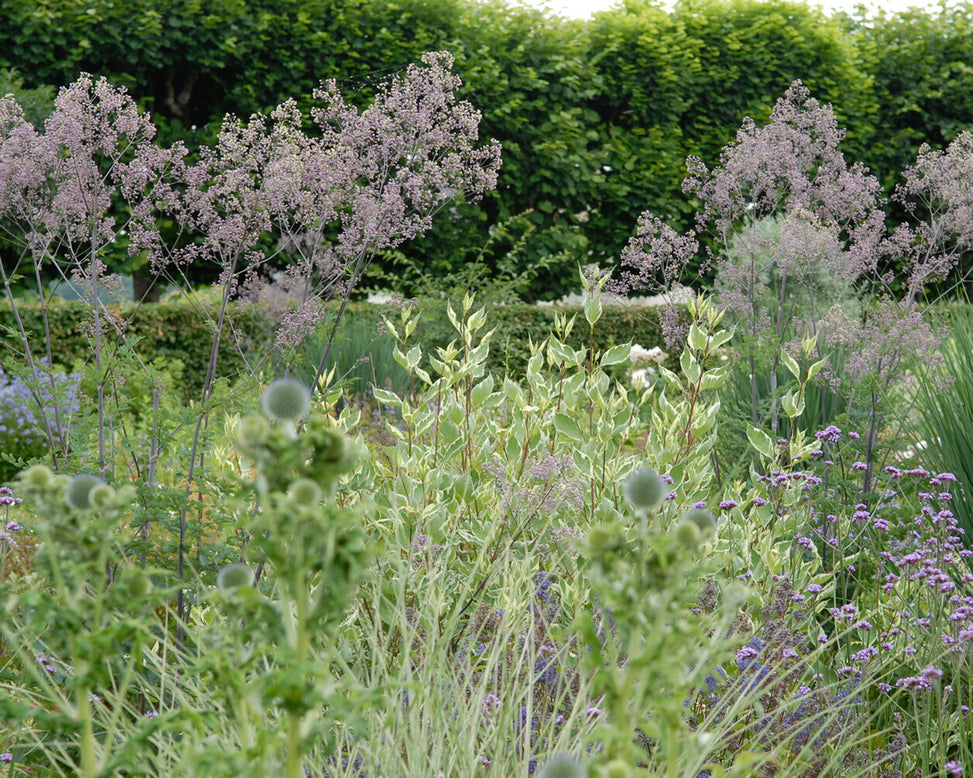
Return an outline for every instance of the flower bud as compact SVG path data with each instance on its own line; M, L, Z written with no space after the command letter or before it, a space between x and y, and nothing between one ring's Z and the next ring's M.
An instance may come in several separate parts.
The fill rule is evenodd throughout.
M610 526L603 524L590 528L588 535L588 543L592 550L597 551L605 551L611 549L616 544L616 534Z
M270 418L280 422L296 422L305 417L310 409L311 397L310 391L302 382L295 378L285 377L273 381L266 389L262 398L262 406L265 412Z
M683 519L678 522L675 529L675 537L679 544L690 549L696 549L700 541L700 531L696 525L691 520Z
M20 478L26 485L36 488L43 488L49 484L53 476L52 470L44 465L35 465L21 472Z
M288 490L288 495L295 504L306 507L311 507L317 504L321 500L322 494L322 488L314 481L307 478L301 478L293 481Z
M107 484L99 483L90 490L88 496L89 501L92 508L102 510L108 507L114 502L115 494L115 490Z
M587 770L576 757L565 754L559 754L551 757L541 768L537 774L537 778L585 778L587 775Z
M700 533L705 538L715 533L717 521L714 515L708 510L700 508L695 508L686 512L681 519L682 522L691 522L696 526Z
M220 591L227 593L242 587L250 586L252 583L252 575L247 565L240 563L232 563L225 566L219 571L217 579L217 585Z
M643 468L633 472L626 478L623 489L624 496L630 506L638 511L650 511L656 509L664 500L667 492L666 485L658 474L650 468Z
M100 478L91 474L78 474L71 478L65 487L64 494L66 504L70 507L79 510L89 510L92 506L91 493L97 486L104 485Z
M346 437L336 430L328 429L323 432L321 441L318 447L318 455L321 461L328 462L338 462L342 460L346 453Z
M263 417L256 415L249 415L240 420L238 427L237 434L239 443L245 448L252 449L257 448L265 443L270 432L270 428L267 422Z

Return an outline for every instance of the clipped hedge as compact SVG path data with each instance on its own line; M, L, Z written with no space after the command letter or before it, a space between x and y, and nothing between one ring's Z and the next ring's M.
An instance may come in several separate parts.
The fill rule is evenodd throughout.
M178 360L183 364L182 383L184 399L198 398L204 381L213 341L214 326L211 319L187 300L142 304L128 303L108 307L109 312L125 323L124 339L116 335L116 330L109 327L105 341L107 359L127 340L130 344L137 340L135 350L145 362ZM46 308L53 363L72 370L93 360L92 342L93 320L86 302L54 300ZM221 340L218 375L231 378L244 368L244 356L259 348L265 337L266 326L261 316L249 308L238 305L231 310L232 331ZM16 361L22 352L21 337L9 302L0 300L0 358L3 362ZM18 301L17 309L37 356L43 356L44 310L36 301Z
M206 372L214 332L213 320L187 301L170 301L139 305L125 304L108 308L127 323L123 332L130 343L137 339L136 351L145 362L179 360L183 365L183 394L186 399L198 397ZM557 311L578 317L568 342L575 347L588 346L589 330L580 307L507 304L490 306L487 329L496 328L489 360L490 371L520 376L525 369L531 341L540 342L552 332ZM79 301L55 301L47 307L53 363L72 369L92 359L91 333L92 322L87 304ZM249 306L231 306L232 331L221 342L219 375L230 379L244 368L244 358L269 350L272 337L271 328L262 313ZM594 347L600 351L621 343L634 342L649 348L663 344L657 310L649 308L606 306L594 332ZM422 314L414 339L421 342L427 354L457 338L446 314L446 301L426 298L418 303ZM8 302L0 302L0 353L5 364L22 351L16 323ZM35 302L19 302L18 311L39 355L43 341L44 325L41 307ZM365 324L377 330L384 306L357 302L346 307L344 327ZM120 338L108 336L108 354L123 343Z
M556 313L578 316L568 341L575 348L589 345L589 328L580 306L539 306L523 303L489 305L487 324L481 332L496 328L487 365L492 373L501 374L506 371L513 376L523 375L530 352L530 342L539 343L554 331ZM622 343L637 343L647 348L664 345L657 309L631 306L606 306L594 329L594 349L601 351ZM458 338L446 315L446 300L424 298L418 302L421 317L413 339L422 343L425 353ZM384 309L379 305L356 303L346 310L347 323L364 320L377 327Z

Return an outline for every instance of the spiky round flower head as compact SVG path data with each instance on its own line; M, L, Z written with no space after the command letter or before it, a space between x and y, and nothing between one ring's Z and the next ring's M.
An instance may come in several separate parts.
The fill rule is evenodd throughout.
M237 434L239 443L245 448L254 449L264 444L270 432L270 428L265 418L258 415L249 415L240 420L238 427Z
M591 528L588 533L588 544L594 552L606 551L616 546L617 541L617 534L610 525L600 524Z
M709 510L700 508L693 508L685 513L681 519L682 522L690 522L695 525L703 537L708 537L715 532L717 521L714 515Z
M91 507L97 509L104 509L110 506L114 502L115 494L115 490L107 484L99 483L90 490L88 497Z
M97 476L90 474L78 474L71 478L65 487L64 494L66 504L70 507L79 510L87 510L92 507L91 492L98 486L103 484L102 480Z
M650 511L656 509L663 502L667 493L666 484L658 474L650 468L643 468L632 472L626 479L623 488L625 498L632 508L638 511Z
M333 463L341 461L347 452L346 437L338 431L333 429L328 429L323 431L320 442L318 446L318 455L321 461Z
M25 484L31 487L38 488L43 488L49 484L53 476L52 470L44 465L35 465L22 472L20 477Z
M231 592L239 588L250 586L252 582L252 575L247 565L240 563L232 563L225 566L219 571L217 579L217 585L220 591L225 592Z
M293 502L301 506L310 507L316 505L320 500L322 496L322 488L314 481L307 478L301 478L292 482L288 490L288 494Z
M140 569L133 567L128 567L124 574L124 583L127 594L134 598L139 598L144 597L150 594L154 587L150 576Z
M696 524L691 521L684 518L677 523L675 530L675 536L678 543L683 546L690 549L696 549L700 541L700 531Z
M576 757L565 754L558 754L553 756L546 762L537 773L537 778L585 778L587 775L587 770Z
M307 387L297 379L289 377L275 379L266 389L262 397L262 407L269 417L280 422L297 422L307 414L310 408L311 394Z
M631 778L633 772L629 767L629 765L620 759L616 759L609 763L606 768L604 774L608 778Z

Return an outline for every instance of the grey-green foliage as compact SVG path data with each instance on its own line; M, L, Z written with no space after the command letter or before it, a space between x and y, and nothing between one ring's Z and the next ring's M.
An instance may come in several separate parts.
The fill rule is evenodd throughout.
M832 307L838 306L853 319L860 307L853 276L835 272L846 252L836 244L830 231L817 225L802 215L779 214L765 217L745 226L731 238L725 262L720 263L714 287L727 307L741 314L741 297L752 293L752 311L758 321L756 331L775 333L774 343L778 344L800 334L799 329L824 317Z

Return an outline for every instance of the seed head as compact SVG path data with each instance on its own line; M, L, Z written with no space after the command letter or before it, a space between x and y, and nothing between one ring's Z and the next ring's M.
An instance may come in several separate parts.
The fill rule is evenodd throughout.
M53 476L52 470L44 465L35 465L21 472L21 479L29 486L37 488L43 488L49 484Z
M707 537L715 532L717 521L715 517L709 510L695 508L686 512L682 517L681 522L690 522L696 526L702 536Z
M65 501L68 506L77 510L87 510L93 507L91 496L92 491L97 487L104 484L99 477L91 474L77 474L66 485L64 493Z
M282 422L297 422L307 414L310 408L311 396L310 391L302 382L294 378L286 377L277 379L270 384L265 391L262 398L262 406L267 415L272 419Z
M664 500L667 492L665 483L658 474L650 468L643 468L633 472L626 478L623 489L624 496L630 506L638 511L650 511L656 509Z
M252 576L247 565L240 563L232 563L223 567L219 572L217 580L217 584L220 591L225 592L230 592L243 587L250 586L252 582Z
M115 495L115 490L110 486L103 483L99 483L90 490L88 495L88 499L92 508L99 509L107 508L114 501Z
M565 754L559 754L551 757L541 768L537 774L537 778L585 778L587 771L581 763L576 757Z
M322 488L314 481L307 478L301 478L294 481L290 486L288 490L288 494L295 504L306 507L310 507L316 505L320 500L322 496Z
M270 428L267 422L263 417L256 415L249 415L240 420L237 433L239 442L244 448L251 449L257 448L265 442L270 431Z

